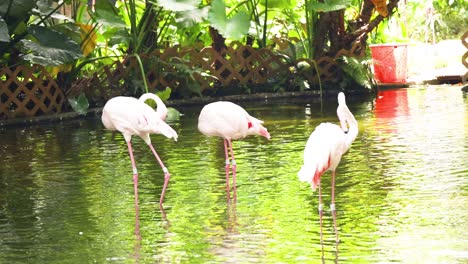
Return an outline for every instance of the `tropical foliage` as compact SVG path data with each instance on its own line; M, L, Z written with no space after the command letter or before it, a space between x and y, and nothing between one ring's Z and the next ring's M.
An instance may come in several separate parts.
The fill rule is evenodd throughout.
M47 66L65 89L76 79L92 74L104 66L128 56L135 56L140 62L142 72L151 65L151 61L141 60L139 54L174 46L197 47L212 46L222 54L228 42L237 41L259 48L268 47L293 61L303 58L315 60L323 56L340 59L342 67L341 73L352 78L361 85L368 86L362 77L368 78L366 60L336 56L344 49L350 49L355 42L365 43L369 34L381 25L395 12L399 0L295 0L130 0L126 1L116 0L89 1L85 0L0 0L0 65L11 67L20 64L34 63ZM466 11L461 3L451 0L433 0L433 6L438 15L426 27L440 28L443 20L452 25L458 14L463 18ZM163 62L181 70L179 76L174 76L193 89L197 88L190 85L198 69L187 69L182 58L172 58ZM130 93L141 93L147 86L142 74L134 74L131 80L124 80L133 89ZM458 27L449 27L456 32L446 30L441 36L455 34L463 29L463 24ZM408 4L416 15L420 4L410 0ZM280 48L277 40L287 43L285 47ZM422 36L423 32L413 31L414 36ZM303 89L304 85L297 85L298 89ZM444 19L446 14L454 14ZM300 79L292 82L302 83ZM361 70L356 69L361 64Z
M427 1L410 0L399 2L397 15L393 16L388 20L383 21L376 30L372 32L370 41L371 43L404 42L415 41L427 43L435 43L445 39L459 39L468 27L468 21L466 18L468 14L467 6L464 1L448 0L437 0Z

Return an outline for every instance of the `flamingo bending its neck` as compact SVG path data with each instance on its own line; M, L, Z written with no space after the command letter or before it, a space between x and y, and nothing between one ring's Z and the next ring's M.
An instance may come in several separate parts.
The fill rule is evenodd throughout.
M165 175L165 179L163 188L160 199L160 205L162 205L164 199L164 195L169 181L170 176L169 172L158 155L151 142L150 134L162 134L168 138L172 138L177 141L178 134L167 124L164 121L167 115L167 109L163 102L157 95L150 93L145 93L138 99L131 97L119 96L111 99L104 105L102 116L102 122L106 129L113 131L118 131L122 133L127 144L130 158L132 164L135 198L137 202L138 196L138 174L133 154L131 142L131 137L134 135L141 137L149 147L160 165ZM149 99L154 100L158 106L156 111L144 102Z

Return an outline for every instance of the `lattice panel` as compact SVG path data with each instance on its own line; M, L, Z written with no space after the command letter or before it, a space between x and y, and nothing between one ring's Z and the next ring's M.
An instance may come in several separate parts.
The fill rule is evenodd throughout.
M357 41L352 45L350 49L341 49L333 58L326 56L320 58L316 60L320 75L320 79L322 82L325 81L335 79L337 78L337 72L340 68L336 60L338 58L342 56L356 57L360 58L365 55L365 48L363 43ZM300 59L296 61L296 65L302 62L304 62L310 65L310 68L302 73L307 80L312 83L318 83L317 71L314 66L312 61L309 59Z
M58 86L56 82L48 73L44 67L37 65L30 67L22 65L17 67L13 71L8 68L0 68L0 119L37 116L45 114L56 113L60 113L65 101L65 97L62 91Z
M466 51L462 56L462 64L467 68L467 72L462 76L462 81L463 83L467 83L468 81L468 51ZM467 31L462 35L461 40L462 44L468 49L468 31Z
M195 81L200 85L202 91L206 89L211 89L217 84L222 87L236 85L263 84L276 77L285 74L293 64L269 49L258 49L233 42L227 48L222 55L211 47L182 48L178 46L165 49L158 49L149 54L140 54L141 59L145 62L145 71L150 91L167 87L177 89L181 84L181 74L178 68L171 64L177 57L177 62L191 68L197 68L203 70L207 75L193 73ZM127 57L123 62L118 61L102 70L89 79L76 82L71 90L67 92L67 96L77 95L83 90L89 98L98 98L106 100L123 92L122 88L124 81L129 78L130 73L134 74L134 78L139 78L140 70L137 60L133 57ZM316 62L319 68L321 82L336 78L336 72L340 69L335 59L344 55L358 57L362 57L365 50L362 44L357 42L349 49L341 49L334 58L326 56L318 59ZM318 84L317 72L310 59L299 59L295 63L305 62L312 67L300 72L310 83ZM157 58L158 62L153 62L154 66L150 64L151 58Z

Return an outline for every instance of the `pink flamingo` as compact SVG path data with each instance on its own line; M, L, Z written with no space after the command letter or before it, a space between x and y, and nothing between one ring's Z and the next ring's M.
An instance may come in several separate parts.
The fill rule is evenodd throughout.
M298 174L300 180L310 183L313 190L319 187L319 205L320 223L321 237L322 235L322 221L323 209L321 188L320 181L321 175L329 169L332 174L332 195L330 207L333 215L334 227L337 235L335 199L335 171L340 161L343 154L348 150L358 134L358 123L346 105L345 96L341 91L338 95L338 104L337 113L341 126L329 123L322 123L317 126L307 141L304 152L304 163ZM338 242L338 234L337 239Z
M164 121L167 115L167 108L159 97L151 93L145 93L138 99L131 97L118 96L111 99L104 105L102 116L102 122L106 129L113 131L118 131L122 133L127 144L130 158L132 164L135 198L136 204L138 199L138 174L133 154L131 142L131 137L134 135L141 137L146 143L159 163L164 173L165 177L164 185L160 199L160 205L162 205L164 199L164 195L169 181L170 175L169 171L164 165L151 143L150 134L161 134L176 141L178 136L176 132L167 124ZM151 99L155 101L157 105L157 111L145 103L146 99Z
M224 138L226 181L226 188L229 193L229 176L230 166L229 153L230 151L231 157L233 180L233 187L236 188L236 166L237 168L231 141L244 138L249 135L260 135L270 140L270 135L266 128L262 126L263 121L251 116L241 107L231 102L223 101L211 103L203 107L199 116L198 124L198 128L200 132L207 136L218 136Z

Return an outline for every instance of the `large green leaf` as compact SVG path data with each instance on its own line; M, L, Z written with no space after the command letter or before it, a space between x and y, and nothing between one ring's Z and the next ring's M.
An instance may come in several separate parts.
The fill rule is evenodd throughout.
M170 87L166 87L165 90L161 91L157 91L156 94L162 101L167 101L170 97L172 90Z
M123 45L128 47L129 46L131 41L131 37L129 33L126 29L122 28L112 28L114 29L110 29L103 32L103 36L108 40L108 44L111 46L116 45Z
M165 121L166 122L176 121L180 119L180 117L182 114L176 109L172 107L167 107L168 113L167 111L167 115Z
M93 17L95 20L105 27L110 28L126 28L127 26L125 22L124 21L122 16L119 16L119 12L111 1L103 0L105 1L96 1L95 10Z
M250 20L249 15L243 12L239 12L227 21L225 32L220 33L227 38L230 38L235 40L239 39L243 37L248 33L250 26Z
M214 0L211 4L211 8L208 14L208 19L212 27L218 30L218 32L226 38L229 38L235 40L239 39L243 37L248 33L250 26L250 19L248 15L244 12L240 12L236 13L233 17L227 19L226 12L226 6L223 0Z
M29 34L34 37L37 41L26 39L20 40L26 50L31 52L24 56L24 59L32 62L46 66L56 66L72 62L83 56L79 44L63 34L45 27L37 26L30 26L28 29Z
M55 6L53 2L58 2L55 0L37 0L36 4L37 6L38 7L32 10L34 15L45 17L45 16L49 16L55 19L60 20L72 22L74 22L74 21L71 17L61 14L58 10L54 11L56 6Z
M0 42L9 42L10 40L9 32L8 31L8 27L6 23L0 15Z
M85 95L82 92L79 96L71 98L68 99L69 103L73 110L81 115L86 115L89 108L89 102Z
M351 5L352 4L352 0L329 0L323 3L321 2L312 2L310 6L314 11L319 12L330 12L339 10L344 9Z
M265 7L267 4L269 9L273 8L282 9L289 8L293 8L297 6L298 5L297 0L263 0L258 3Z
M197 9L201 1L199 0L156 0L156 2L152 1L150 1L150 2L162 7L167 10L175 12L186 11Z
M28 13L34 8L36 4L36 0L0 0L0 16L5 17L3 18L7 19L5 15L8 15L8 17L21 18L22 18L29 15ZM9 11L8 9L10 2L12 2ZM5 13L8 11L8 14Z
M81 43L80 28L77 24L68 22L65 23L57 24L48 27L49 29L62 33L70 38L75 42L77 43Z
M199 8L188 11L177 12L175 22L185 27L191 27L195 25L196 24L203 22L208 17L209 7L207 6L208 7Z
M101 9L96 9L95 13L97 22L98 22L103 25L108 27L119 28L123 28L127 27L127 26L120 16L112 11L113 10Z

